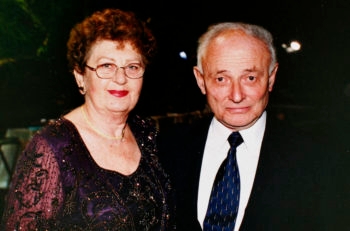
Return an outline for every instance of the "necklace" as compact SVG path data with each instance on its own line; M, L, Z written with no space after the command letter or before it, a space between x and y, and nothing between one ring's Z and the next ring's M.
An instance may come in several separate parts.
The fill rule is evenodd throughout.
M102 137L112 140L122 140L124 138L126 126L127 124L126 122L123 128L120 136L109 136L100 131L92 125L90 121L88 119L85 112L84 106L81 106L81 110L85 121L89 126L92 130Z

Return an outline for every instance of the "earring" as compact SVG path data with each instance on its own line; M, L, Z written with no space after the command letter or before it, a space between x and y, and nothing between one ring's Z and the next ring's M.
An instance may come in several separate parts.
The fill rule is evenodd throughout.
M84 86L79 86L78 88L80 93L83 95L87 94L86 93L86 90Z

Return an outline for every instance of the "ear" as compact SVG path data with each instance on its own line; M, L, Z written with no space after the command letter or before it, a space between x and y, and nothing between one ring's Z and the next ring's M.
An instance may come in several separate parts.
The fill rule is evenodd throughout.
M196 79L197 84L200 89L203 95L204 94L205 96L206 92L204 80L204 77L196 65L193 69L194 74Z
M84 84L84 79L83 75L79 73L75 68L73 72L77 85L78 85L78 87L85 85Z
M276 75L278 68L278 64L276 64L274 68L269 77L268 82L268 89L270 93L273 89L273 88L275 81Z
M73 73L80 92L80 93L84 95L86 93L86 89L84 80L84 76L75 69L74 69Z

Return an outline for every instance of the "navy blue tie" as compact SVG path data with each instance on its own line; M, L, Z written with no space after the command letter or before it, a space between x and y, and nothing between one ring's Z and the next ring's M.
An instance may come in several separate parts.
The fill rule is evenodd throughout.
M206 216L204 220L203 229L205 231L233 231L234 229L237 214L239 205L240 191L240 179L238 167L236 159L236 148L244 141L239 133L240 132L233 132L228 138L231 147L226 158L221 165L216 176L213 186L209 202Z

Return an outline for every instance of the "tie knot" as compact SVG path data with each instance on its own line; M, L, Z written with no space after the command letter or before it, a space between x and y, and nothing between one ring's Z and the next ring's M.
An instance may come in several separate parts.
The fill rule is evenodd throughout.
M235 148L239 146L243 141L243 140L239 132L232 132L228 138L228 141L231 147L235 147Z

